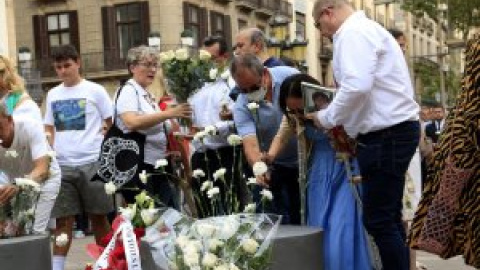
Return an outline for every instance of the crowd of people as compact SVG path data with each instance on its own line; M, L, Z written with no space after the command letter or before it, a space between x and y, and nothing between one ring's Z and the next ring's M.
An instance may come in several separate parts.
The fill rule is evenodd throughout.
M324 268L329 270L364 269L416 269L415 257L407 243L410 221L415 220L409 239L411 246L418 249L424 223L429 224L428 208L439 192L446 155L450 155L451 140L468 139L470 147L455 150L462 169L471 169L479 165L471 162L478 159L478 121L474 107L478 98L478 70L474 66L479 54L479 41L472 42L467 67L470 82L465 82L461 102L446 121L446 109L438 104L418 106L405 59L405 36L399 31L389 30L367 18L363 11L356 11L347 0L317 0L313 9L314 26L333 43L333 74L336 88L334 97L318 93L313 96L314 107L306 108L301 83L321 86L320 82L268 54L265 34L257 28L245 28L235 36L233 49L228 48L226 40L218 35L204 39L202 48L210 53L217 68L224 74L196 91L186 104L166 105L172 97L167 94L159 100L149 89L161 73L158 52L147 46L131 47L126 58L126 65L130 78L122 82L111 99L104 87L80 76L81 60L74 46L66 45L52 49L52 64L61 83L48 92L43 116L38 106L29 96L22 81L7 58L0 55L0 169L10 180L0 186L0 205L6 204L18 190L11 182L17 177L26 177L41 183L42 189L36 213L34 232L45 232L51 224L55 236L66 234L69 240L66 245L53 247L53 270L63 270L71 242L76 215L87 213L98 244L111 228L107 215L115 211L113 196L107 195L102 181L91 181L98 169L99 154L105 132L113 125L126 133L137 133L144 137L144 158L137 170L151 177L146 183L137 176L119 190L125 204L133 203L136 195L144 189L157 199L159 205L182 209L182 198L190 197L171 176L177 173L176 162L180 160L183 176L194 191L200 193L204 182L215 177L214 172L221 167L226 168L225 181L220 197L229 186L234 187L239 204L244 208L247 203L247 179L257 177L251 194L258 210L282 215L282 223L300 225L305 218L307 225L324 229L323 245ZM441 256L447 257L457 254L467 254L467 263L480 267L480 250L477 213L472 208L462 209L462 218L457 215L455 221L458 236ZM176 119L192 119L196 132L215 125L217 133L200 144L188 136L180 140L171 134L178 126ZM331 131L339 127L357 144L345 159L340 159ZM254 176L252 168L258 161L268 164L268 173ZM242 149L235 148L226 140L231 133L242 137ZM274 197L271 204L260 204L263 188L270 189ZM159 159L168 159L167 174L156 173ZM461 115L465 130L461 137L452 136L459 128L455 121ZM207 217L213 213L198 209L188 209L198 217ZM194 169L201 169L211 175L191 178ZM422 186L425 190L417 216L412 216L419 203ZM475 193L461 199L464 203L475 201ZM17 158L8 158L5 152L17 150ZM200 196L192 205L204 203L207 197ZM306 191L299 184L300 178L306 178ZM238 162L242 171L236 174L232 171ZM442 132L443 128L452 134L447 137ZM467 186L474 189L475 183L467 182ZM251 109L249 103L256 103L258 107ZM302 211L302 199L307 207Z

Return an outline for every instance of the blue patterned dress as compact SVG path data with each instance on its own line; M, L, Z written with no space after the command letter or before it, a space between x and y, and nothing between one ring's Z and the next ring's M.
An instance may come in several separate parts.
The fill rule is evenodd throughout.
M307 219L308 226L321 227L324 231L324 243L323 247L324 257L324 270L371 270L371 266L367 246L367 239L365 234L361 215L357 208L355 199L345 171L343 163L336 160L334 150L331 146L324 132L308 125L306 129L306 137L313 143L308 174L307 203L308 212ZM355 167L359 168L355 161Z

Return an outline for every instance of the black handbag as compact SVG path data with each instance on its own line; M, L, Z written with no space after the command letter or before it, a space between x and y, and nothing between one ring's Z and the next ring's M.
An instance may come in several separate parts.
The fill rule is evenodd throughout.
M119 95L124 86L125 85L121 85L118 90L116 95L114 108L113 123L111 127L106 133L101 146L99 161L99 168L95 177L93 178L105 182L113 182L117 188L122 186L129 182L139 178L140 168L144 161L144 146L146 138L146 135L134 131L125 133L118 127L116 122L117 110L116 106ZM135 88L138 101L138 107L141 111L138 92Z

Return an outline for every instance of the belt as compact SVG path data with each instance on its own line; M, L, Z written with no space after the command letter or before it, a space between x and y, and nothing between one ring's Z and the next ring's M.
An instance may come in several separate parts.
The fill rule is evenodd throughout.
M378 130L363 134L361 134L357 137L357 141L361 142L369 140L375 138L391 136L393 134L397 133L402 130L403 130L409 126L415 127L415 124L419 124L419 121L414 121L408 120L383 129Z

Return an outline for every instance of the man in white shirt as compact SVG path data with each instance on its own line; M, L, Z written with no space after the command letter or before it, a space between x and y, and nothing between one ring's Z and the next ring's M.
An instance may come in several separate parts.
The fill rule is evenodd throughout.
M313 12L315 27L319 29L322 35L333 40L333 70L338 89L335 98L327 108L318 112L313 117L317 124L328 129L338 126L343 126L349 135L358 141L358 157L363 183L363 210L365 226L378 246L384 269L408 269L408 250L405 242L406 238L405 231L402 226L402 202L406 170L418 144L420 135L418 118L419 110L418 104L414 100L414 93L403 53L396 41L387 30L377 23L367 18L363 12L355 12L348 0L317 0Z
M192 165L192 170L201 169L205 172L209 172L211 176L206 176L198 182L194 182L194 188L200 190L201 183L209 179L213 179L213 173L220 168L225 168L227 171L225 175L226 184L233 180L235 184L235 190L239 191L239 171L234 178L232 174L234 148L228 144L227 137L231 134L234 127L233 120L221 121L220 114L224 109L232 110L234 102L230 97L230 87L228 83L229 76L228 65L228 49L226 41L223 37L217 36L210 36L205 39L203 43L203 49L209 52L212 56L212 60L215 61L218 71L218 77L215 82L207 83L189 99L189 103L192 105L194 118L194 126L203 129L209 126L214 126L217 131L217 135L209 136L202 141L204 142L193 141L194 148L194 152L191 159ZM205 192L200 192L201 196L198 197L202 204L210 205L210 199L208 199ZM220 184L221 192L222 205L225 205L225 186ZM203 217L212 215L214 213L203 213L200 211L199 215ZM240 147L237 147L237 163L239 160L239 151ZM200 207L199 210L206 210L209 207ZM205 154L208 159L208 168L205 159ZM227 209L219 210L225 212Z
M46 231L50 215L52 209L59 190L61 177L60 170L57 161L50 148L41 122L31 118L19 117L14 118L8 114L4 100L0 100L0 169L9 180L8 184L0 185L0 206L11 200L18 191L18 187L13 184L16 178L28 178L40 184L41 192L37 203L33 230L38 233Z
M84 79L79 75L80 59L78 53L74 47L70 45L56 47L52 52L55 70L62 83L49 91L46 100L46 109L44 122L46 131L51 134L51 138L62 173L61 187L51 216L56 218L56 236L64 233L68 235L69 242L63 246L57 246L54 242L53 255L53 270L63 270L66 256L69 250L74 220L74 216L84 212L88 213L96 241L100 243L101 238L109 232L110 228L106 215L113 210L113 199L105 193L103 183L99 181L90 181L97 172L100 147L103 139L102 129L104 124L109 129L112 123L112 107L111 100L106 91L102 86Z

